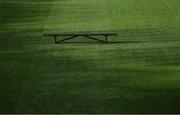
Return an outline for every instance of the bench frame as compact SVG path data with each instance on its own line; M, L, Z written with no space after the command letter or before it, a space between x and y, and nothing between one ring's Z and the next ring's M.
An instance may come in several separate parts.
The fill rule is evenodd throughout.
M116 36L119 34L115 33L70 33L66 34L44 34L44 36L54 37L55 44L64 42L65 41L75 38L80 37L80 36L83 37L98 41L98 42L103 43L108 43L108 37L111 36ZM106 39L105 40L101 40L97 38L94 37L97 36L102 36ZM59 36L66 37L68 37L61 40L57 40L57 36L58 38Z

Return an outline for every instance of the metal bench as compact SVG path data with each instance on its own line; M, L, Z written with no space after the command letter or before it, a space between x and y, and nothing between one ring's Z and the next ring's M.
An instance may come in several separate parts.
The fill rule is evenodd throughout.
M58 33L43 34L43 36L45 36L54 37L55 43L55 44L64 42L65 41L75 38L80 37L80 36L83 37L98 41L99 42L104 43L108 43L108 37L111 36L115 36L119 35L116 33L102 32L96 33L98 32L88 32L84 33L62 33L56 34ZM105 37L105 40L101 40L96 38L97 36L101 36ZM60 40L57 39L57 37L58 37L60 36L63 37L68 37Z

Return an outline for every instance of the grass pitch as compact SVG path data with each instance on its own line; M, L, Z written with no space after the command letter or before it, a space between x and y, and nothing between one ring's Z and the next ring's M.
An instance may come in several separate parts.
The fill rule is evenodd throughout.
M0 113L180 113L179 107L180 105L179 93L180 85L180 35L179 30L180 26L179 19L180 17L179 0L98 0L46 0L42 1L28 0L7 1L0 0L0 88ZM111 39L111 41L120 42L115 44L87 43L70 43L55 45L52 38L43 38L42 34L48 32L75 32L77 31L114 31L119 33L119 36ZM79 41L86 41L86 39L80 38Z

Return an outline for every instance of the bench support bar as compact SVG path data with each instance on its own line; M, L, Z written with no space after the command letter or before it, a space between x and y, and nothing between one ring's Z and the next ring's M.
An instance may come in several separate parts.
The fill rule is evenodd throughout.
M100 40L96 38L86 35L77 35L75 36L69 37L58 41L57 38L59 36L54 36L55 41L56 45L57 43L61 43L68 40L78 37L82 36L83 37L84 37L94 40L104 43L108 43L108 36L110 35L104 35L105 39L105 42L104 40Z

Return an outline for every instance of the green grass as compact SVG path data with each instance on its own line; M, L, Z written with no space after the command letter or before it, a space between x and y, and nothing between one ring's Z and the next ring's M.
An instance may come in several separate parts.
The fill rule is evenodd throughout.
M0 113L180 113L179 107L180 105L179 93L180 85L180 24L178 20L180 17L179 0L90 0L44 0L43 2L39 0L19 0L15 1L9 0L4 1L0 0L0 88ZM113 37L110 41L117 41L122 43L111 44L89 43L71 43L55 45L52 38L44 38L42 34L48 32L72 32L75 31L115 31L119 33L119 37ZM87 39L80 38L83 42Z

